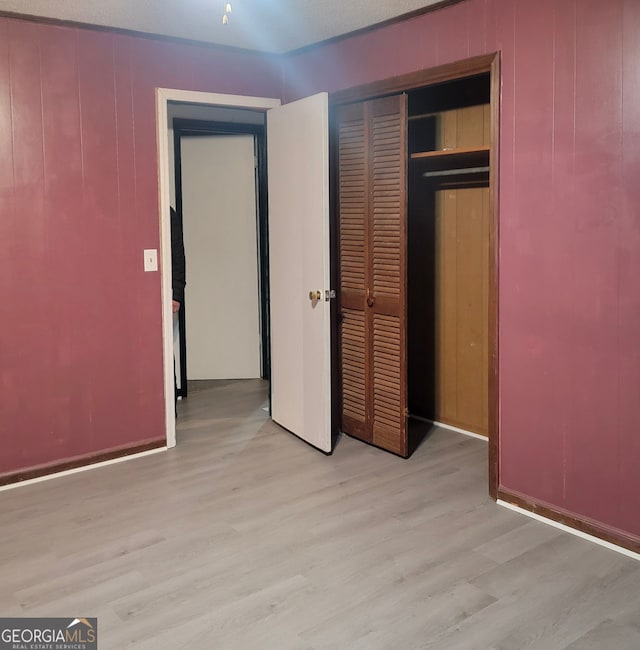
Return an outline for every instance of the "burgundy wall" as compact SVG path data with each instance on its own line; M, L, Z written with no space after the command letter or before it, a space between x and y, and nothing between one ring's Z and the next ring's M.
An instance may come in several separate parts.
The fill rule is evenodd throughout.
M164 438L160 273L143 273L143 248L159 248L155 86L276 97L280 95L280 59L104 32L46 25L0 18L0 474Z
M502 100L500 162L500 366L501 486L535 500L640 537L640 94L640 3L635 0L541 0L468 0L460 4L287 58L284 91L289 100L321 90L330 91L500 50L502 58Z

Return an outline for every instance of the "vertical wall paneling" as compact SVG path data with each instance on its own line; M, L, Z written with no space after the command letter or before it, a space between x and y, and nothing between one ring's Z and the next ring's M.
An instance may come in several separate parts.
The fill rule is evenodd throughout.
M13 284L4 300L12 306L3 315L2 338L4 384L7 388L8 404L16 406L3 428L16 438L8 441L9 451L0 457L0 472L11 463L23 463L30 457L41 459L55 454L59 442L51 435L52 389L52 350L47 344L51 300L48 294L42 294L41 283L52 272L49 267L45 208L44 163L40 61L40 27L22 22L9 30L10 87L13 149L13 206L11 226L7 240L2 243L7 253L2 255L3 265L10 266ZM23 407L34 393L43 397L39 407L28 417L20 417ZM29 450L28 440L32 428L46 432L36 449ZM11 371L15 368L21 369L19 375Z
M619 470L618 345L619 276L618 271L621 182L620 176L621 118L621 30L622 19L620 2L601 3L590 0L580 0L576 5L576 66L575 149L575 223L571 245L571 299L569 317L574 320L571 347L563 352L570 361L575 378L572 394L572 424L575 434L568 438L566 463L567 479L566 505L569 510L583 512L595 520L618 520L619 498L617 474Z
M0 334L0 413L2 442L0 477L164 439L164 413L160 273L143 273L143 248L159 248L159 228L155 122L155 87L170 87L261 96L279 96L281 82L278 58L82 29L0 18L0 232L2 239L0 286L3 295Z
M130 324L127 318L111 319L110 309L120 299L120 288L128 283L135 284L135 272L130 276L123 262L124 246L122 220L113 217L119 214L119 187L117 137L117 113L115 93L115 69L113 35L108 33L91 34L80 30L77 35L79 92L83 181L83 221L85 225L85 242L90 242L91 257L86 260L86 273L82 274L84 284L81 293L85 294L92 289L101 298L93 302L90 309L85 309L89 331L97 331L101 322L109 322L109 339L120 341L125 350L128 346ZM109 413L115 403L129 417L134 417L135 394L120 380L131 372L131 360L135 356L113 355L93 337L88 337L91 345L91 357L100 359L99 367L88 368L85 380L91 387L91 407L95 424L94 434L98 440L108 437ZM110 435L120 443L126 442L119 431ZM136 255L132 249L129 255ZM107 388L101 387L106 382Z
M557 267L566 257L566 242L571 242L577 221L574 198L575 192L575 136L574 123L576 107L575 82L576 54L575 30L576 22L576 0L570 0L562 4L555 3L553 10L553 108L552 159L551 163L552 179L550 229L553 236L549 236L545 242L546 255L553 260L551 271L545 271L548 293L547 298L550 304L548 326L556 345L556 357L548 360L553 369L553 425L550 429L555 433L554 455L550 462L554 471L548 470L544 476L543 489L538 488L539 496L553 502L553 494L562 494L563 503L566 496L566 475L564 465L568 436L571 430L572 414L573 368L565 362L563 354L572 345L574 325L566 316L572 302L572 283L570 266L565 263L561 282L557 274Z
M462 5L458 6L454 5L447 11L438 11L433 14L433 18L437 23L437 61L438 65L469 57L469 31L471 27L468 23L468 7ZM480 5L476 1L475 6Z
M640 381L640 293L637 286L640 275L640 185L637 180L640 168L640 77L637 72L637 63L640 59L640 4L634 0L625 0L623 4L622 71L624 81L622 103L621 159L618 167L622 187L619 226L619 302L618 307L619 345L618 349L619 367L619 418L620 436L619 475L619 493L626 496L619 499L619 528L631 527L631 532L640 536L640 474L638 470L640 455L640 411L638 407L638 389Z
M15 250L17 235L15 230L16 222L14 207L14 190L13 121L11 99L11 69L10 60L11 42L8 24L0 22L0 132L2 136L0 140L0 240L2 244L3 252L0 256L0 295L8 297L17 277L14 273L13 266L9 263L10 251ZM14 418L20 407L18 391L7 369L17 356L7 341L0 335L0 389L7 418ZM6 309L7 301L0 301L0 317L5 324L9 316ZM5 429L0 427L0 444L4 446L7 442Z
M515 244L502 252L502 260L515 270L507 281L512 292L517 286L519 295L532 296L531 300L518 300L516 294L504 307L503 317L513 324L502 331L502 340L520 366L521 381L508 387L510 397L502 406L504 427L509 426L520 418L519 410L524 402L535 406L524 426L527 433L515 447L508 438L503 441L505 452L520 460L505 469L504 481L511 481L513 471L518 471L518 482L526 492L545 500L563 490L562 424L570 404L562 390L565 361L563 354L567 344L558 337L557 321L568 296L564 293L568 283L559 280L563 275L567 280L566 244L556 236L556 228L564 228L553 215L553 195L551 191L553 175L554 75L554 43L540 51L536 46L541 32L554 27L554 2L545 0L534 7L515 3L515 59L518 73L515 79L514 128L514 149L519 152L513 178L513 191L519 204L509 220L503 221L501 233ZM527 465L526 460L534 450L541 448L555 450L543 474ZM529 222L533 217L537 221L534 229ZM535 380L541 375L546 377L545 381ZM541 309L541 301L546 301L546 307Z
M92 417L90 400L91 386L87 349L91 339L88 333L93 330L86 318L92 307L85 304L86 288L91 286L91 272L87 264L91 245L85 245L87 230L84 220L84 203L77 42L62 30L40 28L40 57L45 208L45 224L47 235L47 276L51 281L46 327L50 328L50 334L45 340L53 356L51 369L52 383L50 388L52 404L49 412L51 435L59 448L72 444L79 454L91 449L93 430L89 427L82 427L82 422ZM69 248L78 252L75 257L68 252ZM83 257L79 265L77 256Z
M486 48L486 28L487 2L486 1L472 3L463 13L466 22L467 46L467 56L471 57L484 54L492 50Z
M10 51L11 41L7 24L0 23L0 131L3 135L0 139L0 213L2 217L0 221L0 239L6 247L11 241L12 226L14 218L13 213L13 196L14 190L13 175L14 171L13 148L13 124L11 98L11 78ZM2 264L3 257L0 257L0 263L2 267L0 275L0 287L2 291L2 295L6 295L12 276L7 264Z

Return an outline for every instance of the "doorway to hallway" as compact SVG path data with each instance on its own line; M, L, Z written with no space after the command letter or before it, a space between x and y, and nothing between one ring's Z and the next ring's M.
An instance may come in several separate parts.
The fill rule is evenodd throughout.
M178 395L187 397L190 381L248 378L270 379L269 340L269 290L267 278L268 258L264 113L227 109L224 113L226 122L173 118L173 138L175 165L175 206L181 222L187 263L187 284L184 304L179 313L176 325L174 353L179 369ZM209 109L209 115L220 115L220 109ZM172 112L180 110L171 106Z

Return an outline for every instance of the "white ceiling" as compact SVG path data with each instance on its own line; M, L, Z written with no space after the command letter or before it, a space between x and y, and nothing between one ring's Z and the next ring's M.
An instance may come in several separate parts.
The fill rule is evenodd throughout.
M232 0L232 14L228 25L222 26L224 0L0 0L0 11L10 12L121 28L271 52L285 52L378 23L433 4L440 0Z

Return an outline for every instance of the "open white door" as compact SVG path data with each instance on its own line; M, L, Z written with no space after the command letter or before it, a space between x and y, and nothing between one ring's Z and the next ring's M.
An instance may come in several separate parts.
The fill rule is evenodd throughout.
M273 420L312 445L325 452L331 452L330 302L325 299L325 291L330 289L328 113L328 94L322 93L267 111L269 212L269 258L271 329L271 407Z

